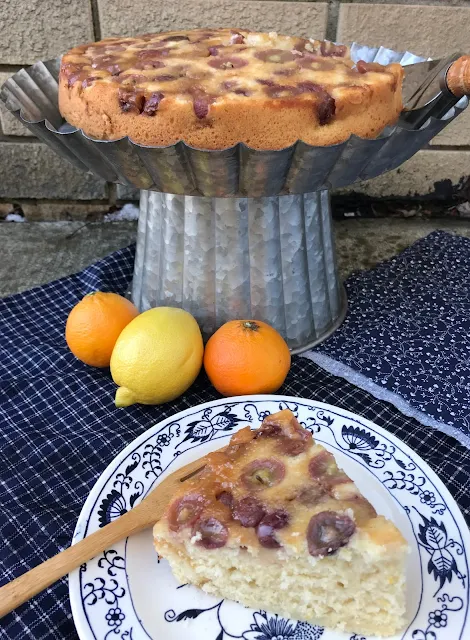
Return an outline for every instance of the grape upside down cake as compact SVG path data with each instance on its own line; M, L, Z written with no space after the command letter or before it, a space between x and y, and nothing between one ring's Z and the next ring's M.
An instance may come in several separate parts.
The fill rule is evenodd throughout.
M324 41L230 29L206 29L144 35L139 37L113 38L76 47L63 56L59 81L59 109L67 121L96 139L116 139L126 136L143 145L170 145L180 140L199 148L222 149L241 142L258 149L281 149L301 140L312 145L328 145L344 141L353 133L366 138L374 137L386 126L396 121L402 108L402 67L398 64L383 65L361 61L353 64L347 47Z
M154 526L154 541L157 552L168 561L177 579L200 587L208 593L234 600L248 606L278 613L296 619L354 633L387 636L395 634L405 626L405 566L409 547L398 529L389 521L378 515L347 475L339 469L332 454L314 441L310 432L302 428L290 410L284 410L265 419L258 430L242 429L233 436L227 449L207 455L205 469L186 483L169 505L163 518Z

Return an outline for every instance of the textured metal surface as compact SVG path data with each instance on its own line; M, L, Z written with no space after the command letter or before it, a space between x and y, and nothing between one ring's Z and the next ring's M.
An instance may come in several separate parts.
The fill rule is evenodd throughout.
M166 147L146 147L135 144L127 138L111 141L94 140L63 121L57 105L59 59L37 63L30 68L19 71L3 85L0 94L8 109L34 133L79 168L91 171L108 181L130 185L136 188L168 193L217 197L243 196L256 197L284 194L299 194L343 186L373 177L398 166L413 155L436 135L468 105L468 98L464 98L442 118L430 117L417 132L407 121L407 116L401 116L398 126L388 127L376 140L366 140L353 136L346 142L326 147L314 147L300 141L288 148L275 151L254 150L244 144L239 144L229 149L212 151L195 149L182 142ZM381 63L399 62L405 65L425 60L408 52L400 53L384 48L371 48L353 44L351 53L354 60L377 61Z
M256 198L215 198L173 195L144 191L142 195L133 286L133 301L142 311L161 304L182 307L194 315L207 339L222 323L235 318L253 318L267 321L284 336L293 352L300 352L327 338L343 319L346 311L346 297L338 279L328 193L324 191L302 195Z
M294 353L310 348L330 335L343 320L347 305L344 290L338 279L327 189L343 186L376 176L400 165L434 137L469 104L465 97L441 119L430 118L416 131L403 113L397 126L387 128L375 140L366 140L353 136L345 143L324 147L314 147L300 141L288 148L276 151L259 151L242 144L220 151L197 150L182 142L163 148L137 145L127 138L111 141L93 140L64 121L60 115L57 102L58 59L19 71L3 85L0 94L8 109L34 133L79 168L91 171L106 180L133 186L142 190L132 297L141 310L160 304L184 307L196 317L206 338L226 320L245 317L266 320L282 333ZM370 61L411 63L425 60L412 54L352 45L352 58Z

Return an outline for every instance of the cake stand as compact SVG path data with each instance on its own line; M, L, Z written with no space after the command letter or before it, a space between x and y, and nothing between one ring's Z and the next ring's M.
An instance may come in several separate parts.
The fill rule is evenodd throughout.
M140 311L159 305L183 307L196 317L206 340L226 320L246 318L264 320L276 328L285 338L293 354L311 348L329 336L344 319L347 307L346 295L338 276L329 197L330 190L374 177L397 167L423 147L468 105L465 96L441 118L426 114L426 121L419 126L402 117L396 126L387 128L376 139L366 140L353 136L343 143L326 147L314 147L300 141L288 148L275 151L254 150L243 144L217 151L195 149L182 142L166 147L147 147L133 143L129 138L110 141L93 140L64 121L58 109L58 76L60 59L39 63L18 72L3 85L0 95L9 110L36 135L76 166L108 181L139 188L141 192L132 298ZM351 58L383 63L400 62L404 65L425 60L412 54L355 45L351 47Z

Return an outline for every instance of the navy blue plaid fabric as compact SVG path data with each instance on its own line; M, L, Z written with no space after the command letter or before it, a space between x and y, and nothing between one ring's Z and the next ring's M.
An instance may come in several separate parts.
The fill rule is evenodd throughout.
M133 247L118 252L75 275L0 301L0 584L4 584L68 546L81 508L96 480L116 454L151 425L181 410L219 397L202 373L189 392L174 402L160 407L135 406L124 410L115 408L113 402L115 387L107 370L94 370L76 360L68 350L64 338L64 326L69 311L86 293L98 289L125 293L132 277ZM391 405L375 398L341 379L328 374L311 361L297 357L280 393L313 399L346 408L376 422L402 439L426 460L447 485L470 523L470 458L468 450L451 437L404 417ZM60 640L77 638L69 606L67 580L63 579L0 621L0 640Z

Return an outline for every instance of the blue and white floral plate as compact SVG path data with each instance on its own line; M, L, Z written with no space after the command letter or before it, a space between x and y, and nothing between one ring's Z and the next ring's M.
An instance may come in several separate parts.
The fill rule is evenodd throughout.
M380 513L393 520L409 541L412 551L409 559L408 592L409 625L406 631L392 640L466 640L470 639L469 578L470 535L462 515L450 494L428 465L404 444L380 427L347 411L314 401L278 396L257 396L218 400L189 409L152 427L121 452L100 477L83 507L74 536L75 541L93 532L132 508L169 472L225 444L236 430L250 424L256 428L265 416L286 407L292 409L302 424L312 431L316 440L334 453L339 463ZM255 611L229 601L218 600L189 585L178 585L165 561L159 563L153 548L151 531L147 530L114 546L70 575L70 597L74 619L81 640L321 640L373 640L359 635L337 633L320 627L285 619L265 611Z

